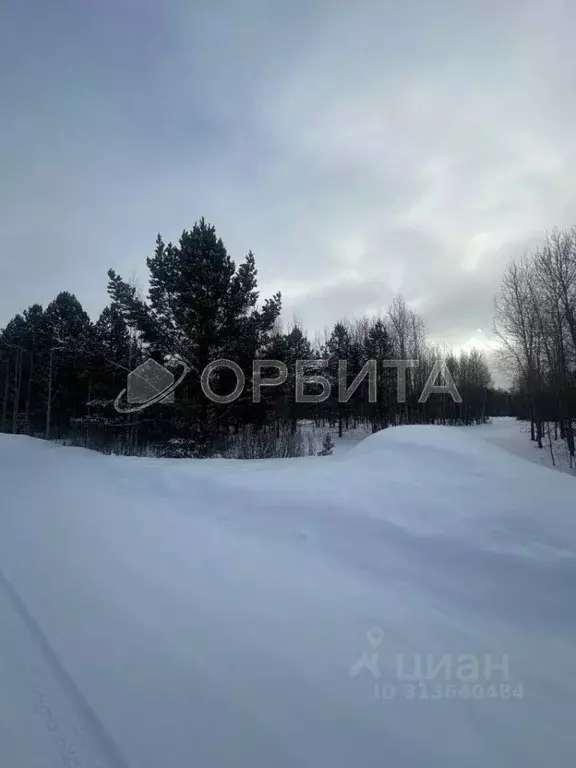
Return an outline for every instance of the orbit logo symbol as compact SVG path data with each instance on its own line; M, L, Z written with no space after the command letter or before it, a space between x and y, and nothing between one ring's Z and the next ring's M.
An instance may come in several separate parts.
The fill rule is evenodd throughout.
M158 403L165 404L174 404L174 392L183 381L188 374L190 369L186 363L180 360L182 370L178 379L166 368L151 358L129 374L127 378L127 387L119 393L114 402L114 408L118 413L126 414L138 412ZM123 396L126 396L126 405L122 405Z

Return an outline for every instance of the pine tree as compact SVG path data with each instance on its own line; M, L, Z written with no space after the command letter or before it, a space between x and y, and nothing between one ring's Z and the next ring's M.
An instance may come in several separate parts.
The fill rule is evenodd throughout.
M187 380L177 411L182 424L195 425L198 429L197 439L207 451L210 434L218 429L218 420L242 409L240 401L225 410L208 401L201 389L200 376L209 363L222 358L227 358L239 363L249 378L252 360L268 340L281 309L281 296L277 294L258 308L257 276L254 255L250 252L243 263L237 268L214 228L202 218L191 230L182 232L178 245L166 244L158 234L154 255L147 260L150 277L150 288L147 302L138 298L134 289L126 284L112 269L109 273L109 293L129 321L141 334L149 349L162 357L177 355L193 369L194 375ZM229 393L235 387L230 372L221 370L210 379L213 391Z
M395 373L392 369L385 367L384 362L394 358L394 349L392 339L384 321L379 318L369 327L366 339L366 359L375 360L377 365L378 386L377 391L377 402L372 405L372 429L376 431L386 426L392 418L391 413L395 399L394 393L395 383L394 379Z
M343 401L343 394L340 390L340 383L347 389L354 377L350 364L351 352L351 340L349 330L344 323L338 322L334 327L326 346L326 353L329 359L329 373L332 384L332 401L335 405L338 417L338 436L342 438L344 421L349 410L349 405ZM346 365L346 376L340 369Z
M62 292L47 307L43 317L43 337L42 341L45 365L46 422L44 435L48 438L53 436L53 425L57 435L72 418L84 416L89 397L88 374L94 349L94 331L89 317L76 297L68 292Z

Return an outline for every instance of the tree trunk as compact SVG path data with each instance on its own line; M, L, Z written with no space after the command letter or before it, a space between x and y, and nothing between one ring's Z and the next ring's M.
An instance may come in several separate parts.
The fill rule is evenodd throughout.
M14 395L13 406L12 429L12 433L16 434L18 430L19 407L22 371L22 365L23 351L21 346L17 354L17 355L14 373Z
M9 354L7 358L6 365L6 371L3 402L1 422L0 423L0 431L4 432L6 428L6 423L9 389L10 365L11 355Z
M31 353L27 392L26 400L25 413L25 428L26 434L30 434L30 411L32 391L32 387L34 367L34 353L35 349L33 344Z
M53 360L54 350L52 346L50 351L49 366L49 370L48 393L46 414L46 418L45 439L50 439L51 416L52 404L53 371Z

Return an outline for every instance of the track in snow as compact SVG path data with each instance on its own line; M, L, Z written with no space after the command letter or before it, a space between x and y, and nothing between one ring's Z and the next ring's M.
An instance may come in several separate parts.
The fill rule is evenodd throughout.
M38 757L42 755L42 768L128 768L128 765L73 681L63 668L38 625L11 583L0 571L0 765L12 768L31 768L37 765Z

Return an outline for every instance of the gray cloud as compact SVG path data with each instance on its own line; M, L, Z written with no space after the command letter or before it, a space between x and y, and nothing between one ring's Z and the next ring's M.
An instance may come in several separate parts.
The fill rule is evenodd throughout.
M144 258L152 252L157 231L172 240L202 214L214 223L235 259L254 250L263 292L284 291L287 321L295 313L312 332L337 319L382 310L398 290L424 313L433 338L463 345L491 323L493 296L509 256L530 248L546 228L572 224L576 208L572 181L576 167L573 94L576 72L572 33L576 10L560 2L461 3L341 4L318 0L288 4L212 2L109 0L88 5L70 1L8 0L0 33L0 169L0 221L3 237L0 259L0 325L33 301L48 302L59 289L73 290L94 316L105 303L106 270L111 266L146 283Z

